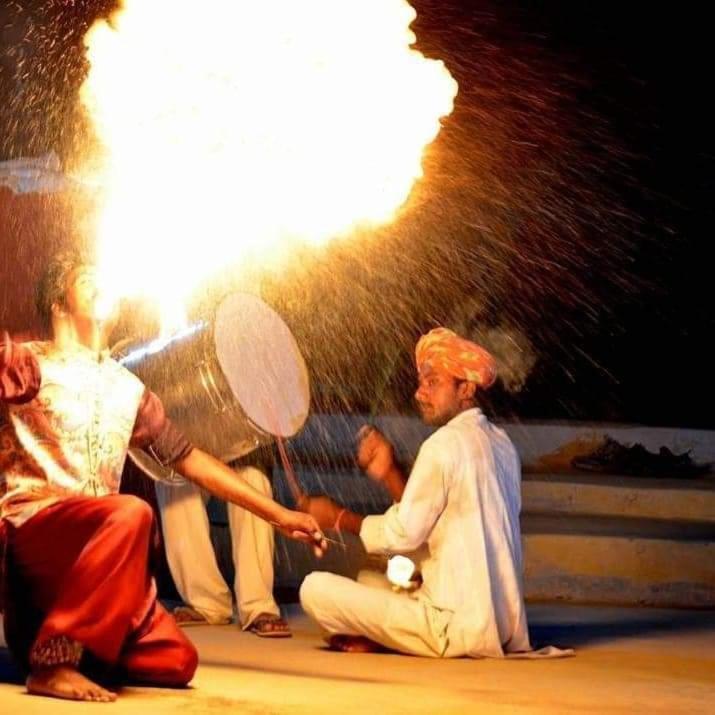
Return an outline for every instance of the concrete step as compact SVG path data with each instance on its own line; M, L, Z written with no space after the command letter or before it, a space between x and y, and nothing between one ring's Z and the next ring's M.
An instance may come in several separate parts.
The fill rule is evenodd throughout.
M526 595L528 600L689 608L715 608L715 527L712 523L668 522L657 520L587 517L570 517L526 514L521 521L524 549Z
M532 514L588 515L663 520L681 522L702 522L715 524L715 477L709 476L686 479L658 479L609 475L559 474L525 474L522 483L522 512Z

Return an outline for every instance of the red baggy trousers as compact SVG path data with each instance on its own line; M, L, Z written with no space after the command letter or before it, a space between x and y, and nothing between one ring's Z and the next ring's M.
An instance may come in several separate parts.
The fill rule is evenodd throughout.
M171 687L184 687L193 677L198 659L195 648L156 599L156 588L149 567L149 556L154 524L153 512L147 503L134 496L119 494L103 497L73 497L45 508L18 528L7 527L5 628L8 645L20 663L27 667L31 647L62 635L78 642L99 661L120 671L130 680Z

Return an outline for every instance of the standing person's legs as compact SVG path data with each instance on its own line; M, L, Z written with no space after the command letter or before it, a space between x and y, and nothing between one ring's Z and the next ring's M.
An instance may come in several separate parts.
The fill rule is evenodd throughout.
M303 609L330 635L360 636L392 650L414 655L433 657L442 657L447 644L446 632L450 614L436 609L417 599L381 588L374 588L331 573L314 572L306 577L300 591L300 599Z
M207 496L193 483L174 485L156 482L157 500L159 504L168 564L176 587L184 602L204 617L211 625L231 622L233 612L231 593L220 572L210 535L210 526L206 509Z
M235 590L239 622L242 628L247 629L260 618L266 616L278 619L281 614L273 596L274 574L273 560L275 540L273 526L246 510L233 504L228 504L228 515L231 534L233 559L235 570ZM253 488L270 497L272 493L269 480L263 472L253 467L246 467L236 471L238 476L247 481ZM288 634L287 627L283 622L279 629L269 626L273 619L264 619L266 633L260 635Z

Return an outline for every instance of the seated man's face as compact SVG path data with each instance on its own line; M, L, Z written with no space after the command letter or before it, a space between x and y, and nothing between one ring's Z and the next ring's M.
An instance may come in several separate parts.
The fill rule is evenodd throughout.
M429 365L421 366L418 378L419 384L415 396L423 421L427 424L433 426L441 426L445 424L462 411L462 397L460 388L461 382L447 373L435 370Z

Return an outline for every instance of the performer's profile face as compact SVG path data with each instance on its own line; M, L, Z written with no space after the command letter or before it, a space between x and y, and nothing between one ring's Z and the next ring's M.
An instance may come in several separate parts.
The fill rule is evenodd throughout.
M94 307L98 294L96 283L96 272L93 266L85 265L79 267L72 272L68 278L65 302L68 313L74 316L81 317L85 316L90 317L94 315Z
M98 302L100 298L100 290L98 286L96 267L89 265L83 265L74 270L70 275L68 281L65 303L68 314L78 319L93 320L97 318L98 310ZM105 317L105 322L115 323L118 318L118 306L110 315Z
M421 367L418 377L418 387L415 396L423 421L427 424L433 426L441 426L447 423L463 409L463 396L460 387L462 383L447 373L434 369L428 364Z

